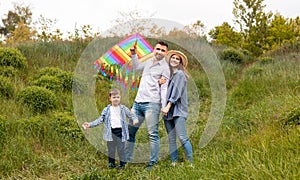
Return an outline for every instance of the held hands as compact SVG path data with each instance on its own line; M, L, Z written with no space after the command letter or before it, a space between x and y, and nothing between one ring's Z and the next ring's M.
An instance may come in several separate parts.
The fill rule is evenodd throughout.
M168 116L167 115L171 107L171 103L170 102L167 104L168 105L161 109L161 110L164 116Z
M161 85L167 82L167 80L163 77L161 77L158 81L159 85Z
M83 129L85 130L89 128L90 128L90 126L88 122L84 122L82 125Z

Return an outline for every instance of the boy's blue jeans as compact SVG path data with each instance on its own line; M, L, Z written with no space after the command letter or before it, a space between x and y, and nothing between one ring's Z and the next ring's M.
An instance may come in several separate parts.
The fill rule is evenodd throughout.
M182 145L186 155L188 161L192 162L193 158L192 146L187 136L186 129L186 119L182 117L175 117L171 120L164 120L165 127L167 131L168 135L169 143L170 154L172 162L174 162L178 161L178 151L176 141L176 137L178 137L181 144Z
M132 122L130 122L128 127L129 131L129 139L126 143L125 147L126 157L128 162L132 162L132 157L134 149L134 147L136 139L136 134L144 120L146 120L146 125L148 133L148 136L150 140L150 162L154 162L155 164L158 160L160 147L160 140L158 134L158 130L159 116L161 108L161 103L141 102L142 103L134 102L132 109L132 110L136 115L138 117L139 121L138 125L134 126L133 127Z

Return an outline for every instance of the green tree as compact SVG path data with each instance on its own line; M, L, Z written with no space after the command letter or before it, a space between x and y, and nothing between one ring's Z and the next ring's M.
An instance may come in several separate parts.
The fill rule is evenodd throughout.
M195 23L188 25L184 27L184 31L185 31L192 36L197 37L203 37L201 38L207 39L205 34L206 30L204 24L199 20L198 19Z
M283 45L284 43L293 41L294 37L295 37L294 30L294 23L292 19L287 19L282 16L283 15L277 14L276 14L270 24L268 32L268 46L272 49L279 46L279 47Z
M230 26L227 22L224 22L221 26L217 26L209 32L209 34L212 39L211 43L212 42L214 44L219 44L232 47L237 48L241 47L242 37L242 35L238 32L234 31L234 28Z
M22 21L18 23L17 26L12 33L12 36L8 38L7 38L6 42L9 44L17 44L27 42L31 42L35 39L32 38L35 36L36 31L31 29L31 28Z
M14 4L14 8L13 10L9 10L6 16L6 18L2 19L3 27L0 27L0 33L5 37L11 37L12 35L12 34L18 26L18 23L22 22L23 25L28 27L29 28L32 21L32 14L31 10L29 6L23 6L18 4Z
M234 22L238 25L240 29L240 33L241 33L243 37L243 41L242 48L247 49L255 55L259 56L258 55L262 54L267 42L266 39L267 39L268 25L273 14L264 12L265 5L263 5L263 0L234 0L233 14L235 18Z

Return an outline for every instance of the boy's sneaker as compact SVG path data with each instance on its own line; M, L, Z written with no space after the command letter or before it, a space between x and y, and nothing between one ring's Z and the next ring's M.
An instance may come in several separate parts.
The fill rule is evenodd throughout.
M154 162L150 161L147 165L146 168L149 172L157 163L158 162Z
M174 168L175 167L177 163L176 162L172 162L171 164Z

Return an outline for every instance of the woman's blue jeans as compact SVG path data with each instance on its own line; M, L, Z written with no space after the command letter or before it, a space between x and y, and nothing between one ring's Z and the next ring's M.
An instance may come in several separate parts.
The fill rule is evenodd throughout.
M181 144L184 150L188 161L192 162L193 160L193 155L192 146L187 136L186 129L186 118L182 117L175 117L171 120L164 120L165 127L167 131L168 135L169 142L169 146L170 154L172 162L174 162L178 161L178 150L176 142L176 137L178 137Z

